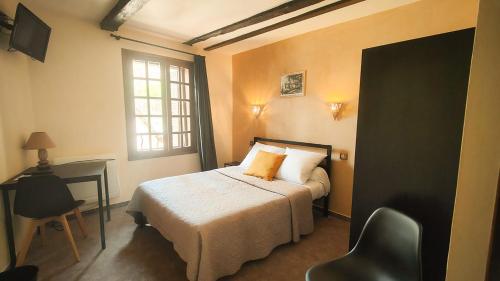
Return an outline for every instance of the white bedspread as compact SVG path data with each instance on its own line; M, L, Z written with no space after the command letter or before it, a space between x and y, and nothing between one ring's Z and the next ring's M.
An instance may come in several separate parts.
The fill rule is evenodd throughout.
M311 192L305 187L278 180L269 182L253 177L243 175L241 167L229 167L211 171L154 180L141 184L134 194L127 211L133 215L143 214L151 225L157 229L167 239L173 242L175 248L181 258L187 262L187 276L189 280L210 281L235 273L244 262L265 257L277 246L292 241L299 242L300 235L312 233L313 229L312 204Z

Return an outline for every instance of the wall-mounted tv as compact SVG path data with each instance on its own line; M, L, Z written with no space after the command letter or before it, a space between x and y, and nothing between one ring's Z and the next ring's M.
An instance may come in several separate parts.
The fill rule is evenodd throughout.
M23 5L19 3L17 7L13 28L10 38L10 47L23 53L39 61L44 62L46 54L51 31L51 28Z

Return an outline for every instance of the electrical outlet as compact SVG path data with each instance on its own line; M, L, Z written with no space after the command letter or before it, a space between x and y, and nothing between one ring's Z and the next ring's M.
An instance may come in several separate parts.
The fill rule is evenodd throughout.
M340 155L340 159L343 160L348 160L348 153L346 152L341 152Z

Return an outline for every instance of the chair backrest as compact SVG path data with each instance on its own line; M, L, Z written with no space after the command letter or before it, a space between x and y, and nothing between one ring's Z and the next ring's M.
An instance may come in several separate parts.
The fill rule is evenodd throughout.
M41 176L36 176L26 177L19 179L14 206L14 213L25 217L37 219L55 216L59 216L72 210L75 206L75 201L67 186L61 178L53 175L45 175Z
M355 246L349 254L366 257L384 271L397 280L418 281L422 281L421 258L422 228L420 224L411 218L395 210L383 207L378 209L370 216L365 225Z

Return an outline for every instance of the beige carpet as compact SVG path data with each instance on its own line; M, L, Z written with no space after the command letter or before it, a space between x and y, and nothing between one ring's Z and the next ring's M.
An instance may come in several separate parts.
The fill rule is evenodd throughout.
M47 228L47 242L42 246L40 236L35 236L30 250L28 254L27 263L38 265L40 269L39 280L117 280L164 280L175 281L186 280L185 271L186 264L180 259L174 250L172 244L166 240L152 227L137 228L131 217L125 214L125 206L112 209L112 220L106 223L107 250L100 250L98 214L94 213L85 216L87 227L91 235L84 240L74 220L70 221L71 226L81 257L81 261L76 263L63 232L57 231L51 228ZM315 230L313 234L304 237L299 243L283 245L277 248L265 259L245 263L235 275L226 277L220 280L263 280L304 280L304 274L311 265L339 257L347 252L348 244L349 223L336 218L326 218L318 216L315 220Z

